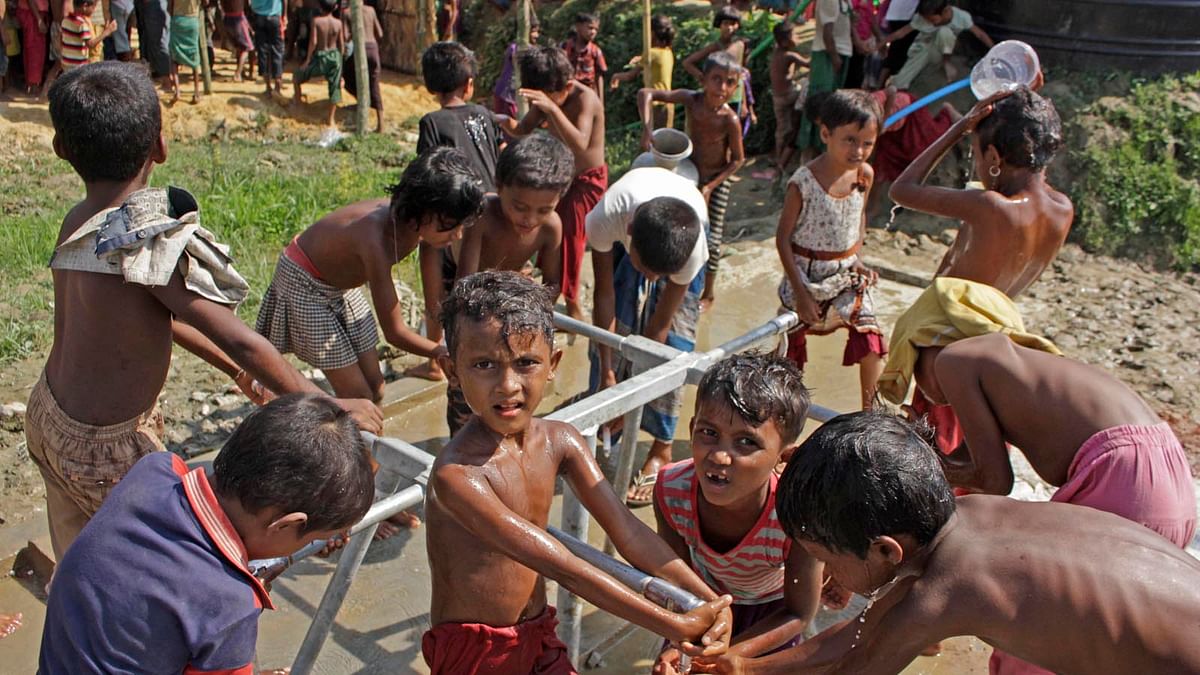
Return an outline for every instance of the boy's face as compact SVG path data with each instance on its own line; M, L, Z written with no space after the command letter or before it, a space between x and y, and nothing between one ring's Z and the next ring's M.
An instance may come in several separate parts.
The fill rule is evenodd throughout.
M820 135L822 140L827 146L827 151L833 155L841 164L849 166L859 166L868 160L873 150L878 134L878 124L872 119L861 126L854 124L845 124L830 130L822 124Z
M931 14L922 14L921 16L934 26L940 26L948 24L951 20L953 16L952 8L948 4L942 11Z
M765 503L766 493L769 488L771 472L780 460L784 444L775 422L771 419L756 427L744 419L724 401L706 399L697 401L697 408L691 424L692 453L703 498L710 504L720 507Z
M536 44L540 36L540 28L537 26L531 26L529 30L529 39L531 44Z
M450 383L460 387L471 409L489 429L506 437L525 431L543 397L546 384L553 379L562 353L554 350L541 333L529 333L510 335L506 343L500 322L495 320L479 321L460 319L454 355L441 358L441 364L446 371Z
M734 70L726 70L719 68L713 68L704 74L702 84L707 98L715 104L718 99L722 104L727 103L738 87L741 77L740 71Z
M638 250L631 246L629 252L630 262L634 269L645 277L648 282L653 283L660 279L660 274L646 268L640 257Z
M520 234L527 234L545 225L554 213L561 194L556 190L500 185L497 190L503 215L508 224Z
M903 551L894 539L885 536L877 538L870 546L864 559L850 552L836 552L816 542L804 539L794 539L812 558L825 564L825 572L830 578L826 585L826 591L834 590L839 587L866 597L892 580L903 557Z
M576 34L583 43L592 42L598 33L599 27L599 22L580 22L575 25Z
M90 15L94 10L96 3L90 0L76 0L73 5L76 14L83 15Z
M943 347L919 348L917 360L914 367L914 379L917 387L930 402L939 405L946 405L946 397L942 391L934 370L935 362Z
M736 21L726 20L721 23L719 28L720 34L723 39L729 39L740 29L740 23Z
M445 248L454 242L462 238L464 228L468 226L466 222L457 221L450 217L438 214L428 214L419 227L419 237L422 242L436 249Z

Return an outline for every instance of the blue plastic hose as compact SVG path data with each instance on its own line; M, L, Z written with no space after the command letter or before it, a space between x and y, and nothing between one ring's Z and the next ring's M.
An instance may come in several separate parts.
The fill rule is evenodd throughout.
M923 97L900 110L894 113L885 120L884 129L885 130L915 111L925 106L934 101L938 100L970 85L970 78L968 77L945 86Z

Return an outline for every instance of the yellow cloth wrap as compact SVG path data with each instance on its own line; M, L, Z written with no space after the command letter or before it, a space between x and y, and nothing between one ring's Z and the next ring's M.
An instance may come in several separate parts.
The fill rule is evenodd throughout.
M1020 313L1011 299L999 290L982 283L951 277L938 277L921 295L905 313L898 318L891 334L890 353L883 372L878 381L878 392L894 404L902 403L907 395L920 348L945 346L962 339L993 333L1003 333L1019 345L1061 355L1060 350L1048 339L1026 332Z

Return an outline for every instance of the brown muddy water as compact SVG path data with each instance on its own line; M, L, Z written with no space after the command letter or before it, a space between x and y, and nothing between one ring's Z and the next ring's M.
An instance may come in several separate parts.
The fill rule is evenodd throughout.
M420 528L372 545L314 670L322 674L427 672L420 651L420 636L428 627L429 588L424 533ZM777 311L778 264L772 241L737 243L723 263L716 306L701 319L697 349L705 350L744 333L770 319ZM276 668L291 664L334 566L332 561L313 559L300 562L274 583L272 594L278 610L265 612L260 623L258 667ZM0 613L24 612L25 626L0 642L0 672L34 673L45 606L31 583L9 576L0 579ZM444 385L416 386L407 382L408 398L389 407L385 433L412 442L435 454L446 437ZM810 362L805 378L816 403L841 411L851 411L859 406L857 371L840 365L845 333L809 339ZM990 649L974 638L956 638L945 643L942 656L917 659L905 673L984 673ZM548 411L587 387L587 342L581 338L568 345L564 335L558 339L565 352L558 376L542 407ZM587 672L619 674L648 672L661 640L640 629L607 655L601 668ZM917 296L918 289L882 281L874 296L883 324L888 325ZM622 626L622 621L588 607L585 611L583 646L586 651ZM689 386L680 423L674 458L688 457L687 430L694 400ZM588 537L594 545L602 545L602 534L593 524ZM639 516L653 527L653 512L649 508L637 510ZM843 617L822 616L817 619L823 627ZM643 454L650 439L643 438ZM773 348L773 339L762 346ZM551 519L557 521L557 505Z

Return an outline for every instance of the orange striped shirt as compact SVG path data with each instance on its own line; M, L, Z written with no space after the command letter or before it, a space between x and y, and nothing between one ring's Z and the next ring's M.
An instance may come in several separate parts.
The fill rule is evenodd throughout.
M658 475L654 489L655 504L669 526L682 537L689 549L695 570L707 584L717 592L731 594L736 604L760 604L782 599L785 577L785 565L792 544L779 523L775 507L777 476L772 472L767 502L758 520L737 545L724 553L715 551L704 542L700 530L696 507L699 489L693 459L688 459L662 467Z
M62 21L61 25L62 43L61 56L63 69L68 70L89 63L90 57L88 42L93 36L93 26L90 17L76 14L68 14Z

